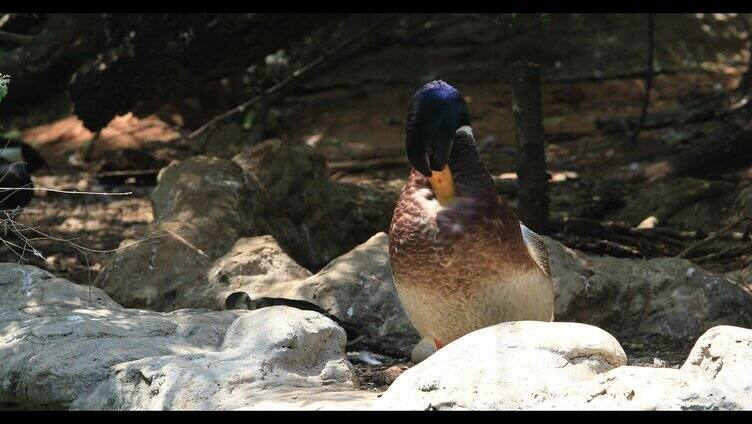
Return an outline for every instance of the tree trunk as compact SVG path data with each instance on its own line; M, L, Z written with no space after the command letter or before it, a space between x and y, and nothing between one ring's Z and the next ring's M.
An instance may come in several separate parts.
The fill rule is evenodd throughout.
M530 228L539 233L546 233L549 227L549 191L545 160L541 106L540 71L538 65L523 61L518 61L513 65L512 99L516 136L518 147L517 169L519 189L518 202L518 213L521 220Z
M647 63L647 73L645 79L645 93L640 116L637 127L634 131L630 140L630 143L633 147L637 142L640 133L644 125L647 114L650 101L650 97L654 70L654 64L655 40L654 21L652 13L647 13L647 25L648 39L647 54L648 58Z

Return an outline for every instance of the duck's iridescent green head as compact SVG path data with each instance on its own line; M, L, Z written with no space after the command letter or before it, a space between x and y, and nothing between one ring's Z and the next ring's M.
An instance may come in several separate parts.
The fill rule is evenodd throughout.
M464 97L459 91L442 80L438 80L426 84L414 94L408 112L406 134L406 149L408 158L413 167L424 175L430 177L433 171L441 171L445 169L449 161L452 145L456 130L461 127L470 125L469 115Z

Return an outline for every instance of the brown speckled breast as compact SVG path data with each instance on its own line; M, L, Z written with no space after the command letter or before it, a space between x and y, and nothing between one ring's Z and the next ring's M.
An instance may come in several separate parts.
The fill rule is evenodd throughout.
M421 334L445 344L473 330L504 321L523 319L551 320L553 308L553 291L551 282L530 255L523 239L518 219L507 205L495 194L492 178L479 158L471 135L457 132L449 165L453 173L457 199L448 207L441 207L436 200L428 178L413 169L396 206L389 232L389 252L395 282L402 304L411 320Z

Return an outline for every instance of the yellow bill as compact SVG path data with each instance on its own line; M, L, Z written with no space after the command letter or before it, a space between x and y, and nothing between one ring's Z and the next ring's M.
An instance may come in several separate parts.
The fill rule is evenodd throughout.
M446 205L452 202L455 196L455 191L451 172L448 166L446 166L440 171L432 171L431 180L431 184L436 194L437 199L441 205Z

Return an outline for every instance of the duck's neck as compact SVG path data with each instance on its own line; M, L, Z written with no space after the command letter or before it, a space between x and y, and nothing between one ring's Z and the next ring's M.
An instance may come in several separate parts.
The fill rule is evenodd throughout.
M486 168L478 153L477 147L473 138L470 127L462 127L457 133L453 144L449 162L449 167L453 176L456 194L463 197L490 198L495 199L496 196L492 177Z

